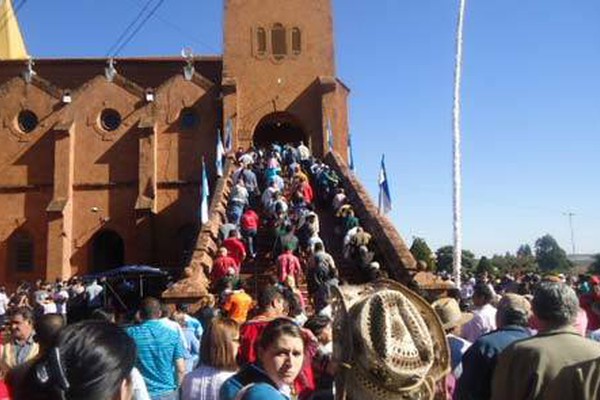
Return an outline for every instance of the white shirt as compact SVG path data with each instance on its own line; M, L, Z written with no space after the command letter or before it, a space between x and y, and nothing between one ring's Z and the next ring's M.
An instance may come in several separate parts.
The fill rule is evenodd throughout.
M88 297L88 306L100 306L102 305L102 301L101 297L99 297L103 290L103 287L95 282L93 282L93 283L88 286L87 286L85 290Z
M297 148L299 159L303 161L309 159L311 154L309 149L308 148L308 147L303 144L302 144L297 147Z
M57 307L56 303L52 302L48 303L44 303L43 306L44 314L56 314L57 312Z
M194 400L198 399L207 400L219 400L219 392L222 385L226 380L235 374L235 372L218 370L212 367L203 365L189 373L184 378L181 388L181 400Z
M147 389L145 382L141 374L138 369L134 367L131 372L130 376L132 384L132 392L133 390L132 400L151 400L149 395Z
M481 336L496 329L496 308L489 304L485 304L485 305L473 311L474 318L462 327L462 337L473 343Z
M9 303L9 300L6 294L7 293L0 293L0 316L6 314L6 309Z

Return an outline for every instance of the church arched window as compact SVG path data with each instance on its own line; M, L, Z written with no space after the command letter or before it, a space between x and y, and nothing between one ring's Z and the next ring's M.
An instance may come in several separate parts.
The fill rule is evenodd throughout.
M298 27L294 27L291 32L291 46L292 54L294 55L298 55L301 53L302 49L302 37L300 29Z
M261 27L259 27L256 31L256 45L257 55L262 56L266 53L267 49L267 37L265 29Z
M275 60L282 60L287 54L287 50L286 29L281 23L277 23L272 26L271 33L271 41L272 53Z
M10 240L11 263L14 270L24 272L32 271L34 268L34 240L28 232L19 230L18 232L14 233Z

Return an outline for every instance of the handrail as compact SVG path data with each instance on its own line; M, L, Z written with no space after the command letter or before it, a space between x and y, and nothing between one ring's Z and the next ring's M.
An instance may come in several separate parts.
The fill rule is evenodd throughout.
M227 158L223 170L223 176L217 180L209 208L209 220L200 228L197 239L194 244L194 248L187 266L184 270L184 277L162 293L162 298L171 301L191 301L198 300L208 295L209 281L205 273L212 268L214 258L218 248L218 236L219 228L226 220L226 210L228 199L232 184L232 176L236 166L233 159Z
M395 280L407 284L411 281L413 276L417 273L417 263L406 244L390 220L379 212L366 189L351 171L340 155L334 152L330 152L325 156L325 161L340 177L348 199L362 225L372 236L383 262L382 268L387 271L388 275Z

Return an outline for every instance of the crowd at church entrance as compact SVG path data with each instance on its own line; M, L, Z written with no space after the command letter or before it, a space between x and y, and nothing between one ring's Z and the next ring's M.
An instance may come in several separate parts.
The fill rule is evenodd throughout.
M154 297L143 297L134 313L111 307L102 302L104 286L94 280L23 284L12 294L0 288L0 315L7 327L0 350L0 399L31 400L126 400L250 400L331 399L343 392L350 399L600 399L600 277L577 283L562 276L530 277L495 286L485 274L467 281L462 288L428 304L402 285L386 281L386 269L370 234L358 217L335 170L312 156L307 146L301 143L238 150L227 207L227 221L219 228L220 243L210 270L205 271L211 282L210 293L191 309L187 304L166 304ZM364 286L354 285L368 282L384 282ZM333 226L322 226L325 217ZM340 299L355 299L346 305ZM449 360L442 349L449 349Z

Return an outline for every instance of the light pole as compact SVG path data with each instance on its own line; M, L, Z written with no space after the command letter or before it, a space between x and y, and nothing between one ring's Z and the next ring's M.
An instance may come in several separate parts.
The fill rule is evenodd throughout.
M572 255L575 255L576 253L574 236L573 219L573 218L576 214L570 211L568 212L564 212L563 215L567 216L569 220L570 231L571 237Z
M461 143L460 120L460 94L462 74L463 34L466 0L460 0L456 40L455 78L454 85L453 120L453 231L454 235L453 260L453 273L456 286L460 288L461 284L462 252L462 210L461 193L462 189L461 168Z

